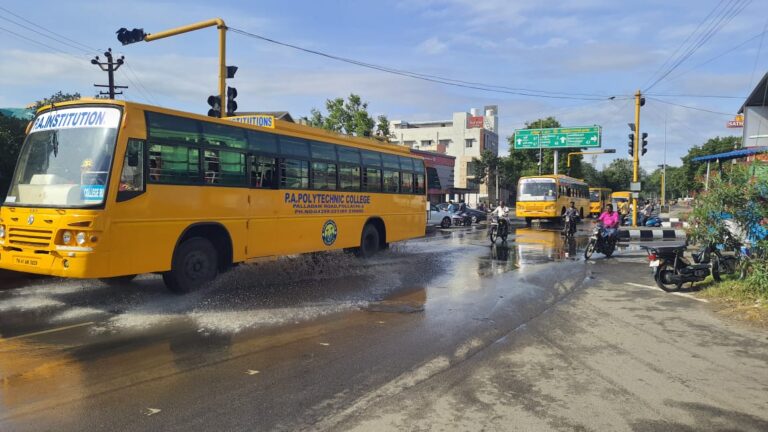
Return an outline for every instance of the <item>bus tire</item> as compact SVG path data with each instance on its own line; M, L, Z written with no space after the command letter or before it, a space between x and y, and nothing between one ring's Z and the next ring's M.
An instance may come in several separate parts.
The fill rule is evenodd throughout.
M163 279L168 289L176 294L184 294L196 290L215 279L219 272L218 253L213 244L207 239L200 237L191 237L180 244L174 252L170 271L163 273Z
M134 274L135 275L127 275L114 277L104 278L98 279L103 283L111 287L117 287L122 286L128 284L134 280L138 276Z
M528 227L530 228L532 224L532 218L530 217L526 217L525 220L526 227Z
M362 231L360 247L356 249L356 255L361 258L369 258L376 254L380 247L380 237L379 232L373 224L369 223L364 226Z

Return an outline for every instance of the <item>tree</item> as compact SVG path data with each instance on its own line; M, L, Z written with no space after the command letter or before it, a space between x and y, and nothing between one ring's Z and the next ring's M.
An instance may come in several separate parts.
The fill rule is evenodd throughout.
M603 176L602 172L598 171L592 164L584 161L581 165L582 174L582 178L591 186L596 187L604 187L605 182Z
M390 123L386 115L379 115L377 118L376 133L375 135L384 139L384 140L388 140L392 135L390 128Z
M7 116L0 114L0 154L3 154L0 158L0 204L4 201L17 160L20 149L24 138L27 121Z
M602 174L604 181L604 186L614 191L625 191L629 189L633 176L633 168L631 160L622 158L616 158L603 170ZM645 173L641 167L640 174L640 178L645 177Z
M34 106L33 110L36 111L43 106L62 102L80 99L81 95L77 92L73 93L63 93L62 91L58 91L58 92L54 94L47 98L42 99L36 102Z
M693 192L701 191L704 187L702 179L706 173L706 162L695 162L691 159L702 156L721 153L733 150L741 146L741 137L729 136L727 137L715 137L710 139L701 146L695 146L690 149L687 155L682 158L684 174L682 186L688 191Z
M323 115L319 110L313 108L309 118L303 117L311 126L318 127L331 131L356 136L372 136L376 123L367 111L368 103L362 101L360 95L350 94L346 101L342 98L330 99L326 100L326 106L327 114ZM381 131L389 131L389 121L383 116L379 116L380 124L383 117L386 122L386 127L382 126Z

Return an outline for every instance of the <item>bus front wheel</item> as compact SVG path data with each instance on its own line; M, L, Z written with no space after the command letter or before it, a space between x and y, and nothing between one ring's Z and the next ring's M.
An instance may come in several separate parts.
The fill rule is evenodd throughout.
M379 231L371 224L366 224L362 232L360 247L355 252L358 257L365 258L369 258L375 254L379 249L380 240Z
M532 218L530 217L526 217L525 219L526 227L528 227L530 228L532 224Z
M172 260L171 270L163 274L163 280L170 291L180 294L188 293L197 289L214 279L218 273L218 254L216 249L210 241L201 237L193 237L186 240L177 247Z

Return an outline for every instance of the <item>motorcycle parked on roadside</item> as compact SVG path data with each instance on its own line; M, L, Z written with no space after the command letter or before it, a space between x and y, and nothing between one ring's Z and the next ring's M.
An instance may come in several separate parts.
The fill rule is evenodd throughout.
M722 254L719 248L714 244L709 244L697 253L691 254L695 264L710 264L713 279L718 282L722 282L722 276L726 275L737 274L740 269L740 261L738 257L734 255L726 255Z
M586 247L584 253L585 260L590 258L594 252L603 253L606 257L610 257L615 250L616 244L616 236L607 236L603 235L603 224L597 223L594 227L589 242Z
M702 281L711 274L710 263L692 263L687 260L684 255L687 248L683 243L683 245L650 247L651 246L643 246L648 255L649 265L652 269L655 281L658 287L665 291L669 292L678 291L684 283L690 282L691 283Z
M509 220L505 217L500 218L494 214L489 225L488 236L492 244L495 244L497 238L501 238L503 243L506 241L509 233Z

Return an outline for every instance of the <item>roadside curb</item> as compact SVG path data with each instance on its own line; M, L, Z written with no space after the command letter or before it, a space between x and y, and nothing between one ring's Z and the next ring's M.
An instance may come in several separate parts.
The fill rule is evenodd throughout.
M618 232L618 241L641 241L664 240L686 239L687 237L685 230L679 229L649 228L642 228L632 229L620 228Z

